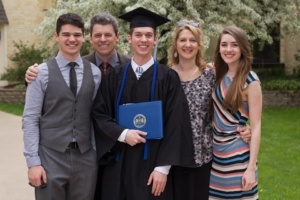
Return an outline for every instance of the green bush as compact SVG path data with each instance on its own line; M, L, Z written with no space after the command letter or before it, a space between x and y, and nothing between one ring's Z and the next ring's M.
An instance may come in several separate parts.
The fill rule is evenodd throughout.
M254 70L258 75L261 81L267 81L277 79L285 79L286 75L285 76L285 71L284 67L276 66L268 68L254 69Z
M27 68L35 63L40 63L44 60L49 57L48 50L45 48L37 48L33 45L29 46L20 41L20 43L18 43L14 42L14 46L17 50L17 52L9 59L15 63L17 67L13 68L7 68L5 73L1 75L1 80L16 81L20 81L20 82L24 81L24 76L27 69Z
M262 89L267 90L279 90L279 91L292 93L298 90L300 90L300 78L299 80L300 74L300 70L294 70L294 71L293 75L286 75L285 73L285 69L282 67L273 67L271 68L264 68L257 71L255 70L257 73L260 79L262 87Z
M288 91L295 91L300 90L300 81L295 80L291 79L293 80L272 80L262 84L263 89L270 90Z

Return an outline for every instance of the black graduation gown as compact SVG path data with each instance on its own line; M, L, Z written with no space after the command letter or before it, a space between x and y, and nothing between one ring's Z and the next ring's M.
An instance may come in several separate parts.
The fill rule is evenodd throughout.
M179 165L181 166L194 165L192 135L190 124L187 102L182 89L179 77L175 71L157 63L158 71L155 90L155 96L154 100L161 100L163 104L164 132L164 138L159 140L148 140L149 144L149 152L147 161L143 160L144 144L138 144L132 147L126 144L117 141L124 128L115 123L115 107L117 96L125 66L116 67L113 71L106 76L102 83L96 98L94 102L93 115L95 134L99 134L99 139L98 154L100 151L101 162L108 163L104 171L102 186L102 200L134 200L161 199L172 200L172 185L171 176L168 176L166 188L160 197L156 197L150 193L152 186L147 186L148 178L155 167L169 165ZM120 104L131 103L145 102L150 100L151 83L153 71L153 66L144 72L138 81L131 66L129 66L124 89ZM115 158L116 152L121 156L117 162Z

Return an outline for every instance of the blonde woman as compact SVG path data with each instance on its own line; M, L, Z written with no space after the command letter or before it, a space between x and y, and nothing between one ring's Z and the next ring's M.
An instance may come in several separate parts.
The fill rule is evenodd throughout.
M192 166L172 166L174 200L180 200L184 199L188 200L201 199L208 199L209 183L212 155L212 135L211 118L209 110L209 105L212 93L215 83L215 73L213 68L207 66L203 58L203 40L202 32L198 23L196 22L186 20L182 20L176 24L176 26L173 32L172 43L169 52L169 60L168 65L177 72L181 80L181 84L187 98L189 108L191 127L185 127L185 129L192 129L194 150L194 155L193 155L195 164Z

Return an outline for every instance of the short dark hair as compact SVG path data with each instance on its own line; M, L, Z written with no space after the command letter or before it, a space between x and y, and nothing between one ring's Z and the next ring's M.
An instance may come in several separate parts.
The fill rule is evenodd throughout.
M61 27L68 24L73 25L81 29L83 34L84 32L84 22L81 16L78 15L74 13L68 13L60 16L59 17L57 20L56 27L56 32L59 36L60 30L61 32Z
M92 18L90 22L90 34L92 34L94 25L98 24L103 25L107 25L111 24L113 27L114 31L116 35L119 33L118 26L118 22L115 17L108 13L99 13Z

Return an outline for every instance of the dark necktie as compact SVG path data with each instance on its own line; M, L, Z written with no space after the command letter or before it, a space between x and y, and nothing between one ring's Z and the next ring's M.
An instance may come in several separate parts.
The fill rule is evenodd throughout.
M104 75L106 75L109 67L110 65L108 63L104 62L103 61L100 65L101 74Z
M71 67L70 72L70 88L74 96L76 96L77 90L77 79L75 70L75 66L78 64L75 62L70 62L68 65Z

